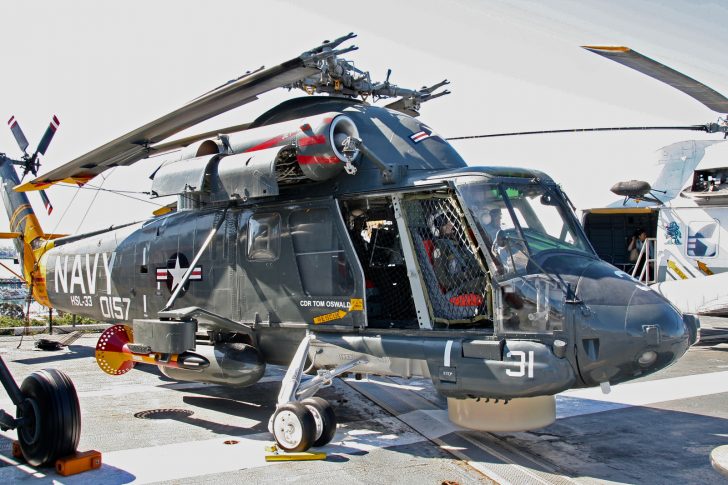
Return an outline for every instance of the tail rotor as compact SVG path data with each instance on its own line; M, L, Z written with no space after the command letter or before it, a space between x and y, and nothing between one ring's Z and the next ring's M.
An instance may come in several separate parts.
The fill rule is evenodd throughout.
M13 134L20 149L23 153L22 159L17 161L13 161L13 163L22 167L23 171L21 180L29 173L36 177L40 166L39 154L44 156L60 124L60 120L54 114L49 125L39 143L35 152L31 156L27 151L29 144L15 116L12 116L8 122L10 129ZM53 207L45 191L41 190L40 195L48 214L52 213Z

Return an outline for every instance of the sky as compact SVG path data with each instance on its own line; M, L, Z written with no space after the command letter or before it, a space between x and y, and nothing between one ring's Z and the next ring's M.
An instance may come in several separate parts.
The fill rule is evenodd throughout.
M4 69L0 94L0 114L6 120L15 115L34 148L54 113L62 123L43 161L42 171L50 170L172 110L247 70L281 63L329 39L355 31L360 49L345 56L380 81L391 67L393 84L413 88L449 79L452 94L423 105L421 119L445 137L506 132L600 126L688 125L717 121L718 114L666 85L581 49L579 45L626 45L728 95L728 54L723 47L728 41L728 3L719 0L565 1L417 0L353 2L233 1L48 1L0 2L0 26L4 39L0 51ZM716 135L669 131L644 133L570 134L452 142L470 165L505 165L542 169L560 183L579 209L604 206L616 199L608 190L616 181L634 179L653 180L658 171L656 150L684 139L717 139ZM48 191L56 210L46 217L37 194L30 195L45 232L77 233L150 217L152 211L169 200L151 200L141 193L150 189L149 175L161 160L152 158L130 167L119 167L90 182L108 189L132 191L125 195L56 186ZM279 90L180 135L246 122L295 93ZM0 127L0 151L17 158L19 152L6 124ZM3 211L0 226L8 227Z

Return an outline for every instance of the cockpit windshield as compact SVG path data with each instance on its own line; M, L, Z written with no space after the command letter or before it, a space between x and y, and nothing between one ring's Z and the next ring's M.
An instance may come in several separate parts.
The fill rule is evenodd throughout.
M458 188L470 212L487 247L496 263L502 265L502 273L508 274L525 272L529 260L539 260L538 255L546 251L578 251L584 253L593 254L593 250L580 229L574 215L566 206L562 195L557 187L531 179L522 181L492 183L483 181L460 184Z

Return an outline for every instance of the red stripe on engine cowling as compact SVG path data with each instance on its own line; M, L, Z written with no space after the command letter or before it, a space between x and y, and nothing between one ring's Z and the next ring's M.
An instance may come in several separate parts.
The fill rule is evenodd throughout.
M280 144L285 140L295 135L294 133L289 133L287 134L282 134L261 143L248 149L244 150L244 153L262 150L264 149L271 148Z
M319 164L335 164L341 161L335 156L315 156L301 155L297 155L298 162L302 165Z
M323 135L317 135L313 136L305 137L300 138L298 142L299 146L306 146L324 144L326 141L326 137Z

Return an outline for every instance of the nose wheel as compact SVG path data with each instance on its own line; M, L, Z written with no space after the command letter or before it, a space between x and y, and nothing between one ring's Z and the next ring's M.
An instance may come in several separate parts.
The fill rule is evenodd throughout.
M272 432L279 448L287 452L300 452L305 451L312 447L321 447L329 443L335 435L337 423L336 417L333 409L329 402L319 397L312 397L300 402L292 402L279 406L272 418Z
M312 445L314 447L319 447L324 446L332 440L336 432L337 424L337 420L333 408L329 402L320 397L310 397L301 402L312 416L315 422L315 438Z
M276 441L280 449L289 452L297 452L306 451L314 442L316 437L317 427L313 416L304 404L295 402L282 405L276 411L273 416L272 431Z

